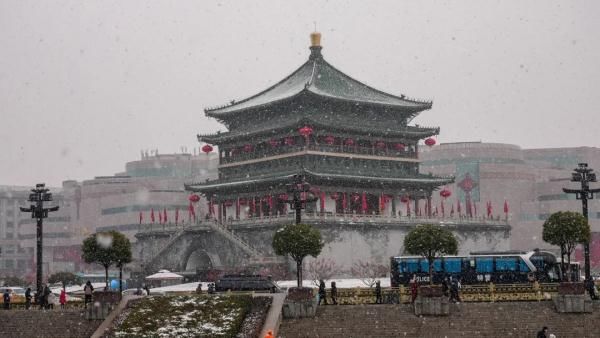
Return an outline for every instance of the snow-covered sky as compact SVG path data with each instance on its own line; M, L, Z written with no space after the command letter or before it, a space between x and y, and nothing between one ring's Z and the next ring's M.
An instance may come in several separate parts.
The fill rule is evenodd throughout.
M198 146L195 135L223 128L217 123L204 117L203 108L247 97L284 78L308 58L309 34L316 27L323 35L323 56L339 69L369 85L388 92L434 101L434 107L415 120L417 124L442 127L438 142L475 141L512 143L527 147L600 146L596 121L600 83L600 1L483 1L141 1L58 1L2 0L0 6L0 184L31 185L42 181L55 186L65 179L79 180L123 171L125 161L137 159L141 149L158 149L160 153L178 152L181 146Z

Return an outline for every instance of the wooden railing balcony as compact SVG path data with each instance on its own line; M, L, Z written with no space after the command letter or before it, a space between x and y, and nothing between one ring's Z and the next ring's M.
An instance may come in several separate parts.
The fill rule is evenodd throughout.
M414 151L399 151L391 149L381 149L373 147L350 146L318 144L309 144L308 146L304 145L291 145L274 147L262 149L257 149L250 152L242 152L229 156L221 157L221 164L226 164L257 159L291 153L299 152L305 150L317 151L321 152L343 154L356 154L372 156L398 158L402 158L417 159L417 153Z
M319 212L302 212L302 220L312 223L335 223L352 225L353 224L375 224L406 225L408 226L418 224L443 224L448 226L463 225L471 225L475 226L480 225L488 226L507 227L509 223L507 219L499 216L489 218L482 216L475 217L457 216L402 216L374 215L353 214L349 213L344 214L327 212L323 213ZM289 224L294 223L295 219L295 212L290 212L285 214L237 219L230 217L220 220L213 218L208 218L199 219L193 222L154 224L141 224L138 229L138 233L143 236L144 233L153 232L170 233L185 230L191 231L196 230L210 230L216 225L229 229L241 226Z

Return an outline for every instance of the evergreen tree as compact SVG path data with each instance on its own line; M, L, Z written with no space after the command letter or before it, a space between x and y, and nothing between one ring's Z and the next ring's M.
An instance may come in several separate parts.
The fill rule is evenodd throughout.
M429 264L429 278L430 284L433 284L433 265L435 257L446 255L456 255L458 250L458 242L451 232L445 228L438 225L425 224L427 225L418 225L408 233L404 240L404 248L407 253L421 256L427 259Z
M296 262L297 270L297 283L298 287L302 287L302 263L304 258L309 255L315 257L319 255L324 244L322 241L320 232L315 228L309 225L303 224L290 224L278 230L274 236L272 245L276 254L284 256L288 255Z
M559 211L551 215L543 224L543 240L553 245L559 246L561 253L561 280L564 280L563 265L564 267L564 257L566 254L568 263L567 268L568 273L567 278L570 282L571 268L570 262L571 255L577 245L589 241L591 236L589 224L583 215L577 212L565 211Z

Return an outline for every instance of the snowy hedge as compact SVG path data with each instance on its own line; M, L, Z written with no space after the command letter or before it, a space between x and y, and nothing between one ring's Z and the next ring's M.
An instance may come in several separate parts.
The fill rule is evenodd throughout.
M251 306L251 297L247 295L224 296L180 295L182 296L158 297L147 297L134 304L129 311L127 316L114 331L114 336L121 337L233 337L237 334L244 319Z

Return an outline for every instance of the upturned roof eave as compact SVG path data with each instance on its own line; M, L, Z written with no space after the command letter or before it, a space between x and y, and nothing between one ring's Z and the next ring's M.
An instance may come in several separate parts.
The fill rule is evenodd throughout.
M310 179L328 178L360 180L360 181L384 183L395 184L401 184L428 185L434 188L447 184L454 183L455 177L416 177L402 178L376 177L355 175L314 172L305 169L298 172L284 173L276 176L262 177L241 180L231 181L216 180L203 183L198 183L184 184L185 190L192 191L200 193L212 191L219 189L231 189L242 186L253 185L259 185L265 183L285 183L289 181L294 174L304 174Z
M259 136L272 137L272 132L280 129L284 129L294 124L302 125L303 124L309 124L313 126L328 127L337 130L347 130L347 129L333 125L329 125L313 121L307 118L305 123L294 121L294 122L279 128L272 128L244 134L245 135L231 134L231 132L227 132L207 135L197 135L198 141L212 144L216 144L231 141L240 138L245 138L255 136ZM439 133L440 127L434 128L423 128L419 131L401 130L396 133L391 133L387 131L381 132L381 135L387 137L391 137L411 139L420 139L440 134ZM373 131L364 131L356 130L354 131L360 134L367 134L372 135Z
M311 90L312 84L299 91L290 95L274 101L270 101L266 103L248 107L244 107L234 110L223 112L217 111L220 109L230 108L235 106L229 106L212 110L205 109L205 115L216 119L224 123L227 119L244 112L260 110L280 104L285 102L289 102L303 94L309 94L323 99L332 100L344 103L365 105L366 106L385 108L389 108L396 111L400 114L405 114L407 118L413 117L421 112L432 108L432 103L430 102L412 106L388 103L362 100L355 100L332 95L327 95Z

